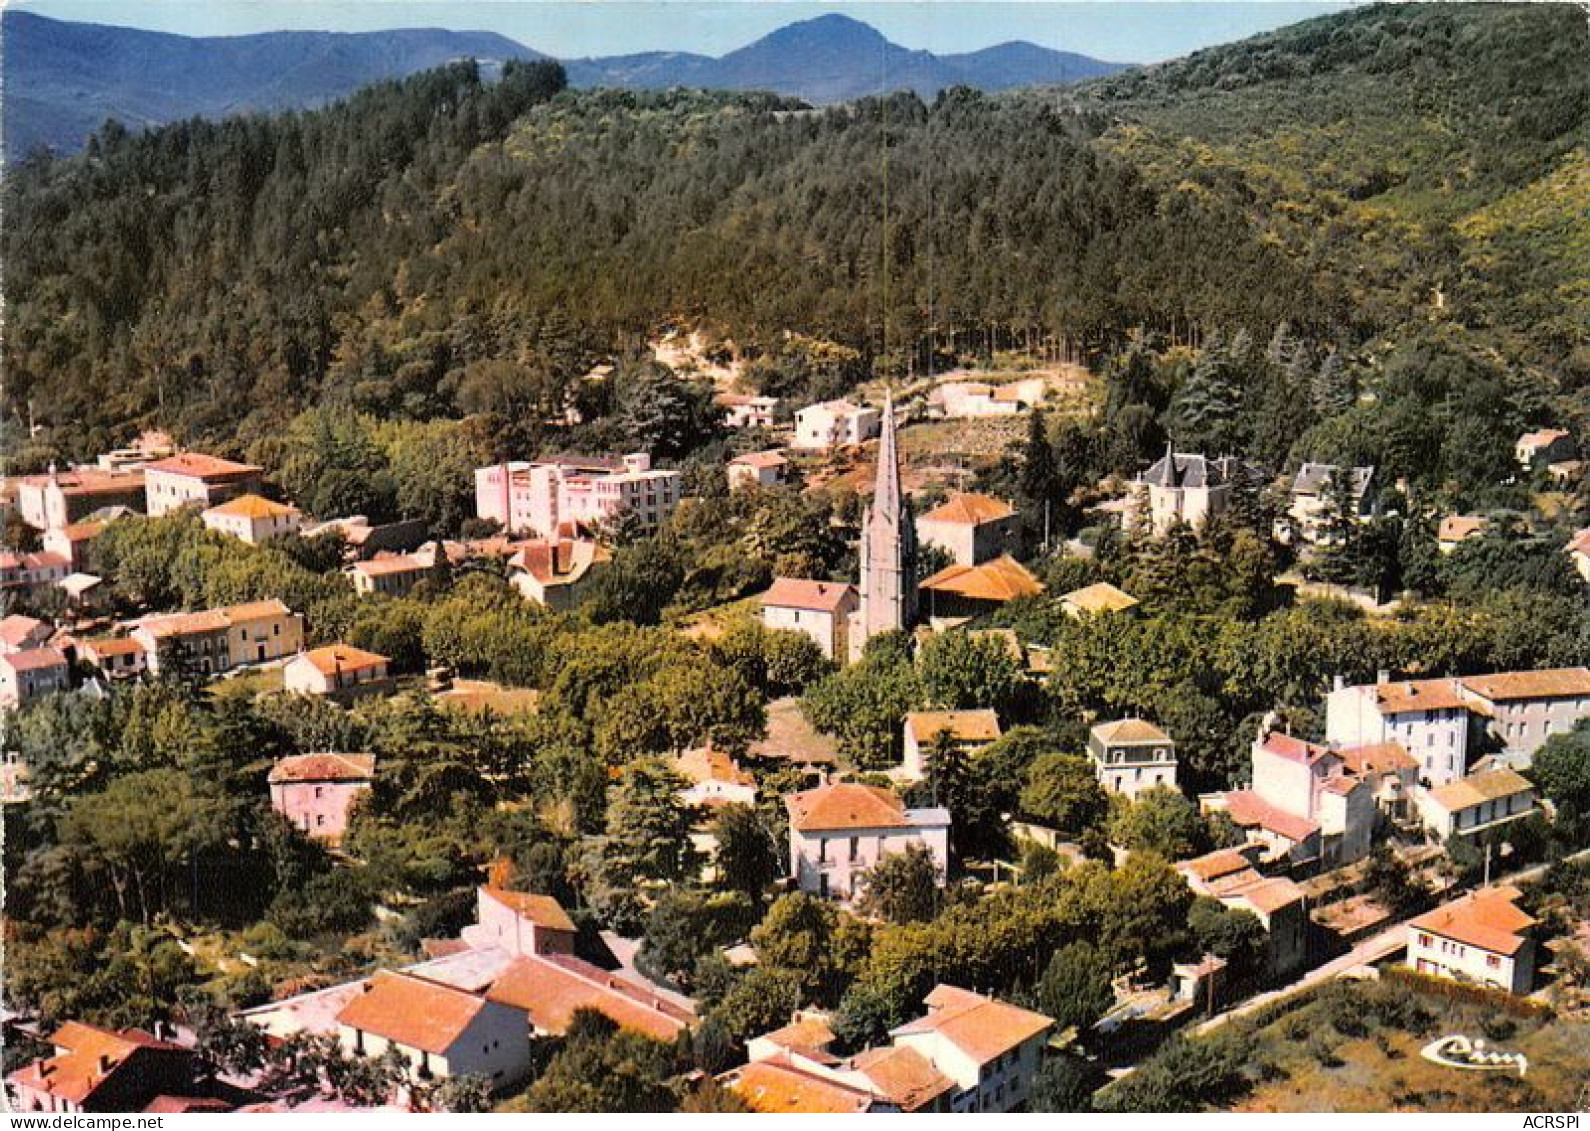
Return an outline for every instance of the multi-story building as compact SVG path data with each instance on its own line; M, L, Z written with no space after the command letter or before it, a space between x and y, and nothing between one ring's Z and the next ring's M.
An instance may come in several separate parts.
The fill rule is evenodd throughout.
M136 678L147 670L147 655L144 645L133 636L78 640L77 655L79 660L98 669L103 676L112 680Z
M756 428L772 429L775 425L775 416L779 403L778 397L724 393L714 397L714 403L724 411L725 425L731 429Z
M477 921L462 930L462 941L474 948L497 947L516 957L527 955L574 955L577 927L555 898L544 895L511 891L489 885L477 887Z
M240 539L252 545L259 545L273 537L298 534L302 521L302 514L297 508L272 501L256 494L245 494L205 510L201 515L202 522L208 528Z
M815 641L827 659L843 663L848 654L848 636L853 615L859 606L859 598L855 587L844 583L778 578L761 598L762 622L768 629L782 629L801 632Z
M1099 724L1091 729L1087 747L1099 781L1107 791L1134 798L1142 791L1160 786L1175 789L1177 784L1177 760L1174 742L1164 730L1140 718L1131 718Z
M44 551L64 559L67 563L69 571L83 571L87 565L89 544L106 528L106 523L93 521L71 523L44 531L41 537L41 544Z
M1178 522L1197 529L1210 518L1223 512L1230 506L1233 489L1240 478L1253 475L1252 469L1234 457L1209 458L1199 454L1177 453L1167 448L1167 453L1135 479L1127 496L1129 522L1143 524L1153 535L1162 535Z
M637 453L618 457L558 457L532 462L516 461L475 469L477 517L498 522L506 533L556 537L570 527L593 528L627 513L646 531L655 530L676 508L682 491L679 471L653 468L650 455Z
M937 545L948 553L956 565L975 566L1006 554L1015 548L1020 517L1009 504L989 496L977 494L955 494L941 505L917 518L916 527L918 546Z
M302 650L304 634L303 616L294 613L278 598L209 610L150 617L142 620L130 635L144 647L148 669L157 676L174 661L201 675L218 675L243 665L280 660Z
M61 555L50 552L30 552L24 553L0 552L0 591L17 591L31 594L60 582L70 573L70 561Z
M784 799L789 816L790 873L801 890L824 898L832 897L848 901L861 893L867 873L881 860L917 844L926 848L936 862L941 886L947 865L950 814L943 808L908 809L892 790L852 783L838 783L790 795Z
M1579 720L1590 716L1590 668L1572 668L1510 672L1464 677L1458 681L1462 694L1484 705L1480 713L1492 735L1503 743L1505 760L1518 767L1527 767L1534 753L1554 734L1570 732Z
M1537 921L1518 907L1519 889L1505 886L1480 889L1407 922L1407 965L1422 973L1466 983L1488 986L1519 995L1529 994L1533 984L1535 944L1531 932Z
M260 489L262 468L196 452L185 452L144 466L147 514L159 516L187 506L195 506L203 510Z
M47 474L21 477L16 482L18 512L29 526L41 531L67 526L81 521L94 512L105 508L121 506L137 511L144 510L146 482L142 471L110 472L91 467L83 467L59 473L53 467Z
M1454 836L1471 837L1532 815L1538 811L1534 788L1527 778L1506 767L1479 772L1432 789L1416 791L1414 797L1415 806L1426 828L1432 836L1444 841Z
M368 560L356 562L345 571L355 590L363 596L377 594L394 597L406 596L421 581L430 576L434 568L434 557L421 553L383 554Z
M1299 541L1308 546L1326 546L1335 540L1333 524L1339 517L1351 522L1363 522L1373 515L1376 503L1375 470L1371 465L1348 468L1346 489L1337 486L1337 477L1344 473L1337 465L1304 462L1292 480L1286 517L1278 523L1277 533L1285 542ZM1345 513L1337 516L1341 505L1345 503Z
M1010 1112L1024 1103L1039 1066L1043 1046L1055 1023L1048 1017L956 987L939 984L926 997L927 1014L891 1031L894 1046L917 1052L955 1085L948 1109L955 1112Z
M1284 978L1301 968L1306 960L1309 921L1304 889L1288 878L1263 876L1253 865L1254 848L1221 849L1191 860L1178 863L1176 868L1196 895L1214 899L1229 909L1244 910L1256 916L1266 930L1265 976L1273 981Z
M948 740L960 753L969 755L982 749L1000 738L1002 734L997 714L993 709L970 709L966 710L922 711L907 713L903 728L903 762L894 776L905 781L920 781L929 775L929 754L938 742Z
M61 1025L47 1038L53 1052L12 1072L5 1079L9 1110L16 1113L125 1113L157 1110L149 1105L162 1098L202 1096L204 1090L193 1050L135 1029L114 1031L74 1021ZM230 1110L231 1105L212 1101L213 1106L166 1107L161 1110Z
M14 709L48 695L66 691L70 685L70 669L66 657L55 647L43 646L0 654L0 709Z
M376 757L372 754L313 753L282 758L274 765L268 776L271 807L309 837L334 843L340 841L346 831L349 815L356 801L368 792L374 781Z
M834 400L809 406L795 412L795 434L791 447L803 450L820 450L829 448L859 445L879 434L882 415L878 409L854 404L846 400Z

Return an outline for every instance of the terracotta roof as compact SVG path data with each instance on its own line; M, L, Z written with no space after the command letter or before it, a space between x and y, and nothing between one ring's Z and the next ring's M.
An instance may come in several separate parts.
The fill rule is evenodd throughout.
M1397 680L1373 685L1377 706L1383 714L1397 714L1413 711L1444 709L1468 709L1472 705L1462 697L1456 680L1448 678L1420 680Z
M1092 732L1102 743L1111 744L1161 743L1171 743L1170 736L1160 728L1140 718L1134 717L1100 724L1092 728Z
M1365 784L1360 778L1348 774L1334 773L1321 782L1321 790L1343 796L1348 795Z
M510 560L510 566L529 574L543 584L572 584L585 575L593 565L610 561L611 553L607 548L593 542L579 542L569 539L561 539L555 542L538 540L521 544Z
M336 1016L339 1024L376 1035L405 1046L443 1056L461 1036L486 1004L484 998L425 979L393 971L380 971L373 976L364 991L350 1001Z
M875 1105L876 1099L871 1093L795 1067L785 1058L771 1058L742 1066L720 1077L720 1081L754 1111L765 1114L834 1114L865 1113Z
M256 494L246 494L208 509L204 513L208 515L254 519L281 517L299 513L296 508L275 502Z
M414 554L395 554L387 556L381 556L356 563L350 568L363 575L371 577L410 572L421 572L432 568L430 563Z
M389 663L388 657L345 644L339 643L303 652L291 662L305 661L321 673L328 676L341 672L358 672L384 666Z
M1450 515L1443 518L1438 527L1437 538L1439 542L1460 542L1481 532L1489 522L1484 516L1466 515Z
M1008 555L974 566L952 565L921 582L922 589L951 593L976 600L1005 601L1042 594L1044 586L1030 572Z
M1253 865L1246 855L1234 848L1225 848L1177 864L1176 869L1206 883L1250 869Z
M1005 519L1016 513L1010 504L983 494L953 494L945 503L921 516L918 522L932 522L973 526Z
M1048 1017L956 987L940 984L926 996L929 1013L892 1031L895 1036L936 1033L980 1065L989 1063L1030 1039L1048 1031L1055 1023Z
M1269 915L1303 900L1304 890L1291 880L1284 877L1272 877L1259 879L1222 893L1222 898L1245 902L1264 914Z
M1335 751L1349 771L1360 774L1383 773L1405 770L1417 770L1420 764L1400 743L1388 742L1361 746L1340 748Z
M723 782L745 786L756 786L755 778L747 772L739 768L731 756L711 747L699 747L687 751L674 760L674 769L693 783Z
M818 410L824 410L832 414L852 414L868 410L865 406L860 406L843 399L823 402L808 406L800 410L798 414Z
M912 826L906 816L902 800L890 790L856 783L838 783L786 796L785 801L792 827L799 831L818 831L869 828L903 828Z
M1515 954L1526 942L1525 932L1537 922L1515 905L1520 893L1515 887L1497 887L1478 890L1409 921L1409 931L1423 931L1498 954Z
M928 1059L915 1049L905 1046L894 1046L866 1050L852 1059L852 1067L866 1078L874 1090L907 1112L915 1111L931 1103L956 1087L954 1082L940 1073Z
M0 655L0 661L16 672L34 671L58 667L67 667L67 659L57 648L45 646L27 649Z
M1259 743L1260 749L1291 761L1312 765L1332 753L1327 747L1311 743L1277 731L1270 731L1263 736Z
M774 468L787 465L789 460L777 451L765 451L742 455L730 460L730 465L746 466L758 469Z
M108 523L93 521L86 521L70 524L57 528L53 533L65 538L69 542L78 542L90 540L103 532Z
M79 1022L67 1022L48 1038L50 1044L65 1051L28 1065L14 1073L10 1078L33 1089L44 1091L76 1104L84 1103L111 1077L143 1050L182 1052L181 1047L158 1039L139 1030L129 1029L115 1032Z
M1225 793L1226 811L1239 827L1257 827L1277 834L1296 843L1301 843L1320 830L1318 824L1280 809L1261 798L1258 794L1250 790Z
M359 782L373 780L377 756L373 754L348 754L324 752L283 757L273 766L268 777L269 783L306 782Z
M193 452L186 452L146 465L145 471L155 471L207 480L226 479L259 474L262 469L256 466L244 464L205 454Z
M907 713L905 727L920 745L930 744L941 732L948 731L954 739L964 742L991 742L1000 737L1001 731L997 713L991 709L976 709L972 710L924 711Z
M536 1031L556 1035L565 1033L575 1012L583 1008L596 1010L623 1028L663 1041L672 1041L693 1019L689 1013L585 961L568 955L526 955L515 958L487 991L487 999L526 1010Z
M568 932L576 932L576 926L555 898L545 895L510 891L488 885L478 889L480 893L508 909L521 918L540 928Z
M1453 812L1489 801L1533 791L1533 786L1525 777L1510 769L1503 768L1470 775L1428 791L1429 798L1448 812Z
M290 615L291 611L283 601L275 598L215 609L146 618L139 626L157 638L203 632L219 631L235 625L274 616Z
M790 1024L762 1035L759 1039L816 1061L838 1061L826 1051L836 1038L828 1023L819 1017L803 1016Z
M1562 439L1569 438L1571 434L1567 430L1549 428L1532 431L1524 434L1517 440L1517 446L1536 448L1546 447Z
M1138 600L1112 584L1105 582L1099 582L1065 594L1061 599L1063 603L1083 612L1095 613L1124 611L1139 604Z
M43 621L20 614L12 614L0 619L0 642L14 649L48 627Z
M761 598L762 607L794 608L831 613L836 612L847 597L855 595L853 586L842 583L786 578L777 578Z
M81 650L91 651L95 656L106 657L138 654L145 651L143 644L135 638L130 637L109 637L82 641L79 646Z
M1498 673L1464 678L1462 682L1466 688L1494 702L1557 698L1574 698L1590 696L1590 668L1575 667L1569 668Z

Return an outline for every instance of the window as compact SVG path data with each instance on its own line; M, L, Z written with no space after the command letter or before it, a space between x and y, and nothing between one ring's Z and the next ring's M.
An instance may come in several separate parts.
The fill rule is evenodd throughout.
M1500 959L1497 955L1491 954L1486 955L1486 964L1488 968L1495 969L1501 967Z
M827 846L828 842L826 838L818 838L818 860L819 864L827 862Z
M852 863L857 860L859 853L859 837L851 837L849 840L849 859Z
M1418 937L1419 946L1429 948L1432 944L1432 937L1428 934L1421 933Z

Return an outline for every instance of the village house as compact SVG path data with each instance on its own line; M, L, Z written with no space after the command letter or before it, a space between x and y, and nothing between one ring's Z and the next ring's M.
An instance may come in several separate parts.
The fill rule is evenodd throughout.
M522 1080L530 1071L529 1023L526 1010L404 972L380 971L337 1015L339 1041L348 1054L376 1059L388 1049L395 1049L408 1064L410 1082L422 1087L450 1077L470 1075L484 1078L493 1092L500 1092Z
M22 477L16 480L17 509L26 525L41 531L68 526L82 521L95 512L108 507L121 506L142 512L145 505L146 480L143 472L105 472L89 466L58 473L53 467L47 474Z
M577 1011L590 1009L603 1015L620 1028L669 1044L695 1024L694 1014L679 1003L573 955L562 953L526 953L513 957L486 992L488 999L525 1011L534 1036L559 1037L566 1035Z
M48 695L67 691L70 686L70 668L66 657L55 647L44 646L0 654L0 710L15 709Z
M521 543L509 560L510 582L525 599L554 611L566 611L575 607L588 595L593 585L610 566L613 557L606 547L592 540L559 538Z
M1079 619L1085 615L1101 615L1125 612L1140 605L1139 600L1109 582L1098 582L1064 594L1060 599L1061 610L1074 619Z
M65 597L65 607L68 613L76 615L93 614L107 609L111 603L109 589L102 578L96 575L78 572L69 574L55 584Z
M1464 541L1482 534L1488 525L1488 518L1480 515L1455 515L1444 516L1437 527L1437 549L1442 555L1452 554Z
M1426 828L1432 836L1443 842L1455 836L1469 837L1530 816L1539 811L1533 785L1513 769L1500 768L1480 772L1428 790L1417 791L1414 796L1415 806Z
M1128 494L1127 526L1141 523L1152 535L1161 536L1178 522L1197 529L1211 517L1224 512L1230 506L1233 488L1240 478L1253 476L1252 470L1235 457L1208 458L1200 454L1175 453L1167 447L1168 452L1132 481Z
M130 636L78 640L76 648L77 657L80 661L97 669L105 677L112 680L136 678L144 673L147 667L147 659L145 647L138 639Z
M1341 758L1345 771L1368 782L1378 808L1389 818L1400 821L1410 818L1412 798L1419 781L1420 764L1400 743L1390 742L1361 746L1334 746L1331 751Z
M757 428L770 429L774 427L779 401L778 397L728 393L719 393L714 398L714 403L724 411L724 423L727 428L734 429Z
M944 503L916 519L918 546L937 545L948 553L953 563L964 566L975 566L1003 555L1015 548L1019 525L1019 516L1013 508L1003 501L981 494L954 494Z
M243 665L280 660L302 650L304 634L303 616L294 613L278 598L209 610L149 617L139 622L131 635L143 646L149 671L157 675L176 658L198 674L218 675Z
M420 581L431 575L434 568L434 556L420 553L383 554L370 559L354 562L345 572L357 593L365 596L378 594L393 597L407 596Z
M856 446L879 434L881 426L881 412L875 408L857 405L847 400L834 400L805 407L795 413L795 435L790 446L803 450L821 450L835 447Z
M0 620L0 654L9 654L45 646L54 634L54 629L42 620L20 614L10 614Z
M0 590L36 594L39 590L58 584L70 573L70 562L65 556L48 552L28 552L20 553L0 551Z
M760 599L764 627L802 632L817 643L825 658L842 663L848 654L848 635L851 617L859 608L859 598L855 587L842 583L786 578L777 578Z
M207 509L242 495L259 492L262 468L200 453L186 452L146 465L143 471L146 491L146 509L149 516L155 517L189 506Z
M904 781L920 781L928 776L930 756L938 743L947 739L960 754L969 755L982 749L1001 737L1001 728L996 712L990 709L919 711L906 714L903 729L903 760L894 775Z
M1177 785L1177 758L1174 742L1164 730L1140 718L1130 718L1097 725L1090 730L1087 748L1099 781L1106 791L1135 799L1144 790L1160 786L1174 789Z
M790 873L800 890L817 896L848 901L861 893L867 872L885 857L902 852L912 845L925 846L937 865L940 886L944 883L948 859L949 812L943 808L907 809L894 791L852 783L838 783L784 797L789 819Z
M1565 548L1576 571L1585 581L1590 582L1590 526L1576 532L1570 540Z
M929 621L969 619L993 612L1009 601L1041 595L1045 587L1032 573L1009 555L1002 555L989 561L973 566L951 565L922 581L919 588L924 597Z
M87 566L89 545L106 527L107 523L95 521L83 521L49 529L43 532L40 542L43 550L66 560L70 571L81 571Z
M900 1113L899 1105L884 1099L868 1087L846 1084L782 1055L753 1061L724 1073L717 1078L720 1085L732 1092L754 1112L761 1114L791 1114L824 1115L829 1114Z
M477 887L477 918L475 923L465 927L461 933L462 942L473 948L497 947L516 957L526 955L574 955L577 928L560 904L550 896L510 891L489 885Z
M332 696L344 699L390 689L388 657L341 643L310 650L299 654L283 666L283 684L286 692L320 696Z
M1299 541L1308 546L1321 547L1329 544L1334 538L1332 527L1339 504L1346 503L1346 519L1362 523L1372 516L1376 507L1375 470L1372 466L1349 467L1345 499L1341 498L1342 489L1335 484L1342 471L1337 465L1303 462L1290 484L1286 517L1278 523L1277 533L1283 542Z
M741 455L729 460L726 466L726 473L730 491L751 487L770 487L780 485L785 481L790 461L777 451L764 451Z
M679 794L686 804L713 809L735 803L754 806L758 792L755 778L739 766L729 754L709 746L688 750L673 760L672 768L690 784Z
M259 545L274 537L298 534L302 521L302 514L297 508L276 502L256 494L245 494L204 510L200 519L207 528L239 539L252 545Z
M1037 379L1032 381L995 385L979 382L950 382L939 386L931 396L941 405L945 417L956 419L1012 416L1019 415L1044 398L1043 380Z
M1516 462L1526 471L1540 465L1572 460L1578 457L1577 445L1572 434L1564 429L1549 428L1524 433L1515 443L1514 453Z
M1483 705L1478 714L1488 721L1489 732L1504 744L1503 760L1523 769L1551 735L1570 732L1580 719L1590 716L1590 667L1569 668L1497 673L1464 677L1457 681L1462 693Z
M1516 905L1521 893L1512 886L1482 888L1407 922L1406 964L1419 972L1464 983L1488 986L1521 996L1530 993L1534 977L1535 941L1531 932L1537 921Z
M1309 919L1304 890L1289 878L1263 876L1253 865L1251 847L1245 850L1226 848L1174 865L1196 895L1214 899L1227 908L1246 911L1257 917L1266 930L1266 950L1263 975L1267 980L1276 981L1294 974L1306 962Z
M306 540L325 534L336 533L344 541L348 555L355 560L364 560L382 553L406 553L417 549L427 541L429 536L427 524L422 519L408 519L389 523L373 524L363 515L354 515L300 527L299 535Z
M1275 730L1267 718L1251 749L1252 783L1251 788L1200 798L1205 811L1223 811L1256 842L1265 846L1271 859L1285 858L1294 866L1316 862L1332 867L1362 859L1370 850L1377 812L1375 790L1371 783L1349 771L1342 756L1331 748L1300 740Z
M926 997L927 1014L890 1031L895 1047L915 1051L956 1085L948 1109L957 1112L1010 1112L1024 1103L1039 1067L1043 1046L1055 1024L1048 1017L959 988L939 983Z
M549 538L561 535L566 524L589 529L616 519L621 513L630 516L645 532L655 531L676 508L682 491L679 471L653 468L650 454L635 453L617 457L560 456L532 462L508 462L475 469L476 517L498 522L506 534L526 534Z
M9 1110L16 1113L131 1113L160 1110L179 1110L169 1103L154 1108L157 1101L183 1097L203 1100L203 1087L194 1051L137 1029L110 1030L72 1020L58 1027L47 1039L53 1053L13 1071L5 1079ZM230 1110L230 1106L213 1100L200 1106L212 1110ZM182 1110L196 1110L191 1104Z
M271 807L310 838L335 843L345 834L349 815L354 805L373 786L376 758L374 754L344 754L327 752L291 756L280 759L271 769L268 778Z

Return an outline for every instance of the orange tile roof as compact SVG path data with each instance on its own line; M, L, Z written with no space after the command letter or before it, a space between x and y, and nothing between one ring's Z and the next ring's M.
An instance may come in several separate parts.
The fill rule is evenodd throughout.
M1239 827L1258 827L1277 834L1295 843L1300 843L1320 830L1318 824L1280 809L1264 800L1250 789L1225 793L1226 811Z
M1417 770L1420 764L1400 743L1388 742L1354 747L1339 748L1335 752L1349 771L1358 774L1386 773L1402 770Z
M1488 675L1466 677L1461 681L1466 688L1492 701L1503 702L1517 700L1590 697L1590 668L1574 667L1555 669L1496 673Z
M699 747L687 751L674 760L674 769L693 783L722 782L745 786L755 786L756 782L752 775L738 767L733 758L728 754L710 747Z
M0 655L0 661L16 672L41 670L50 668L67 666L67 661L63 653L53 647L44 646L22 650Z
M955 1088L955 1083L940 1073L928 1059L915 1049L904 1045L866 1050L852 1059L852 1066L867 1079L873 1090L908 1112L919 1110Z
M940 984L926 997L929 1014L891 1031L896 1036L936 1033L979 1064L987 1064L1032 1038L1047 1032L1055 1023L1048 1017L956 987Z
M1450 515L1443 518L1438 527L1437 538L1440 543L1460 542L1481 532L1489 522L1484 516L1464 515Z
M229 517L238 517L250 519L281 517L298 513L296 508L275 502L257 494L245 494L229 501L210 508L203 513Z
M1003 501L986 495L966 493L953 495L943 504L921 516L920 521L973 526L1001 520L1010 517L1016 513L1012 507Z
M43 621L20 614L12 614L0 619L0 641L11 647L15 648L48 627Z
M765 451L742 455L730 460L730 465L744 466L760 469L769 469L787 465L789 460L777 451Z
M526 1011L535 1030L556 1036L565 1033L575 1012L583 1008L597 1010L622 1028L665 1042L671 1041L692 1022L691 1014L578 958L564 955L526 955L515 958L486 992L488 1000L501 1002Z
M511 891L488 885L478 889L480 893L513 912L519 917L541 928L567 932L576 932L576 926L555 898L546 895Z
M1207 883L1250 869L1252 865L1247 856L1232 847L1215 851L1177 864L1175 869Z
M1409 921L1409 931L1423 931L1499 954L1515 954L1525 943L1527 937L1523 933L1536 924L1536 920L1515 905L1520 893L1515 887L1498 887L1478 890Z
M1332 753L1327 747L1311 743L1278 731L1270 731L1264 735L1259 744L1260 749L1286 759L1308 765L1312 765Z
M1571 434L1566 430L1551 428L1547 428L1528 432L1521 436L1517 442L1518 446L1538 448L1549 446L1559 440L1569 438Z
M339 1024L378 1036L408 1047L443 1056L462 1035L487 1003L484 998L429 980L400 972L380 971L375 974L362 993L353 998L336 1016Z
M106 657L137 654L145 651L143 644L132 637L111 637L81 641L80 649L91 651L95 656Z
M1008 555L974 566L952 565L924 580L920 585L922 589L951 593L971 599L1003 602L1041 594L1044 588L1034 575Z
M1119 612L1134 607L1141 603L1134 597L1108 582L1099 582L1065 594L1061 599L1063 603L1080 611L1092 613Z
M185 452L147 465L145 470L208 480L223 480L260 474L262 468L196 452Z
M409 572L423 572L432 568L428 562L413 554L396 554L388 556L381 556L356 563L351 567L354 571L369 577L381 576Z
M291 611L283 601L274 598L266 600L189 613L182 613L146 618L140 626L158 638L196 633L220 631L235 625L269 617L290 615Z
M28 1065L12 1074L11 1079L32 1089L44 1091L81 1106L108 1080L144 1050L182 1052L181 1047L155 1038L139 1030L129 1029L115 1032L79 1022L66 1022L49 1037L49 1044L66 1051Z
M761 598L762 607L794 608L831 613L837 612L847 598L855 595L854 587L841 583L788 578L777 578Z
M1267 915L1302 901L1304 897L1303 889L1286 877L1262 878L1221 893L1222 898L1243 901Z
M275 763L268 776L269 783L308 782L356 782L373 780L377 756L373 754L348 754L324 752L284 757Z
M907 713L906 728L919 744L929 744L941 733L947 731L956 740L964 742L991 742L1002 736L997 713L989 708L972 710L922 711Z
M773 1058L751 1063L725 1074L720 1080L755 1112L766 1114L833 1114L866 1113L878 1102L871 1093L797 1068L785 1058Z
M334 675L340 672L358 672L386 666L389 662L388 657L341 643L305 651L294 659L306 661L323 675Z
M1170 743L1170 736L1160 728L1140 718L1129 718L1101 724L1093 728L1092 732L1101 742L1109 744Z
M790 1024L762 1035L759 1039L816 1061L835 1060L828 1052L828 1048L837 1037L827 1022L819 1017L803 1016Z
M1473 774L1428 791L1428 797L1446 811L1453 812L1489 801L1533 791L1533 786L1525 777L1510 769L1504 768Z
M1421 680L1399 680L1373 685L1377 705L1383 714L1399 714L1411 711L1446 709L1467 709L1472 705L1462 697L1456 680L1448 678Z
M799 831L819 831L866 828L904 828L912 825L905 815L903 801L889 789L852 783L838 783L786 796L785 801L792 827Z

